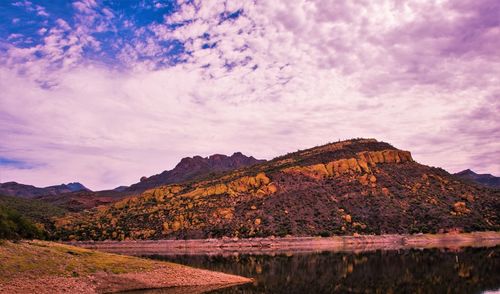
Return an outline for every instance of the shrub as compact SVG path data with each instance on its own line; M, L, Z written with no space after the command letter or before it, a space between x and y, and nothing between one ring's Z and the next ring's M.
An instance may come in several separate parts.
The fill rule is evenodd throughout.
M44 237L44 233L38 228L30 221L26 219L22 216L16 211L5 207L0 205L0 239L9 239L36 238L40 239Z

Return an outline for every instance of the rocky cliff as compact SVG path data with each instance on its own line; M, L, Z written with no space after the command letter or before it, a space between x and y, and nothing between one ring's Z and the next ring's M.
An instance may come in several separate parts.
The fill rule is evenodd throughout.
M68 215L57 220L54 236L65 240L148 239L230 237L281 236L291 235L300 236L400 233L431 233L445 231L500 230L499 219L500 203L499 192L466 183L452 176L443 170L422 165L412 159L410 152L396 149L389 144L371 139L357 139L329 144L296 152L232 172L188 183L163 186L145 191L141 195L124 199L114 204L100 207L84 213Z

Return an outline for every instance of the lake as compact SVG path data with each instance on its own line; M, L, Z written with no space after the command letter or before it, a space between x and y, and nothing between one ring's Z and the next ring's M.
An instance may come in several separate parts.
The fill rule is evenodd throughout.
M274 254L244 254L238 253L226 255L187 255L173 256L151 255L146 257L174 262L191 266L254 278L255 283L211 291L207 293L284 293L288 294L317 293L480 293L500 293L500 246L486 248L436 249L411 249L387 251L382 250L366 252L293 252ZM136 293L175 293L166 289L135 292ZM185 293L191 292L186 289Z

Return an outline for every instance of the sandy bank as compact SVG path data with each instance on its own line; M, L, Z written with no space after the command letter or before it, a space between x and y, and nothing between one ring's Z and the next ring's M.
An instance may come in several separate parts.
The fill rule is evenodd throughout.
M475 232L470 233L425 234L411 235L371 235L324 237L291 237L281 238L219 239L183 240L148 240L126 241L73 242L69 244L81 247L95 249L102 251L135 255L144 255L157 254L166 255L189 254L220 254L245 253L268 254L291 251L352 251L391 250L414 248L444 248L475 247L488 247L500 245L500 232Z
M166 288L170 287L172 294L185 288L171 288L175 287L192 287L201 293L206 290L238 284L250 282L250 279L211 271L198 269L171 263L148 260L129 256L124 256L95 251L56 243L39 241L23 241L19 243L3 242L0 246L0 293L105 293L138 289Z

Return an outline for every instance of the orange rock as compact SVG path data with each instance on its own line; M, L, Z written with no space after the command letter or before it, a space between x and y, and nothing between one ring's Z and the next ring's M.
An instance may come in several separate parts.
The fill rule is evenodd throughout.
M172 229L174 232L179 230L181 227L181 222L177 221L174 221L172 224Z
M368 174L365 174L361 176L358 179L358 180L361 184L366 186L367 184L368 186Z
M408 151L399 151L398 154L401 160L401 162L412 162L413 160L410 152Z
M333 176L335 175L335 171L333 166L334 164L334 162L329 162L329 163L325 165L327 172L329 176Z
M377 179L374 175L371 175L369 179L371 183L376 183Z
M224 184L218 184L215 187L215 191L213 192L217 195L221 194L226 193L228 189L226 185Z
M456 202L453 206L454 211L459 214L466 214L470 212L470 209L468 209L465 203L466 202L458 201L460 202Z
M366 160L364 156L359 158L358 158L357 162L359 166L362 170L362 171L366 173L370 173L371 171Z
M383 163L384 162L384 158L381 152L379 151L373 151L375 152L370 152L368 153L373 163L374 162L375 164L379 163Z
M258 174L257 174L255 178L256 178L256 179L260 186L261 185L268 185L270 183L270 179L265 175L266 174L262 172Z
M349 169L356 172L361 172L361 169L359 165L358 164L357 160L354 158L350 158L347 160L349 167Z
M258 187L259 185L255 178L253 177L249 177L248 180L248 185L254 187Z
M333 161L332 163L331 161L332 169L332 175L333 173L336 177L337 176L340 174L339 169L339 161Z
M389 196L390 194L390 192L388 188L384 187L383 189L382 187L382 194L385 196Z
M347 160L346 159L342 159L338 161L338 171L340 174L345 173L349 171L349 165Z
M392 163L396 162L395 155L395 151L391 150L386 150L382 152L384 158L384 162L387 163Z
M344 219L347 223L351 223L352 221L352 217L348 214L343 216Z
M273 194L277 192L278 190L278 186L274 183L270 183L267 187L268 192L271 194Z
M325 165L323 164L318 164L314 165L301 167L297 166L295 167L291 167L281 170L286 173L299 174L315 179L321 179L329 175L328 171Z

